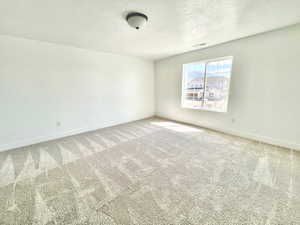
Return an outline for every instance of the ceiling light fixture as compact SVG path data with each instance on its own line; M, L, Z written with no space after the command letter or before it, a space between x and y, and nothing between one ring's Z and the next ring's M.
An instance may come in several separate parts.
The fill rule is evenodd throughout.
M136 12L132 12L134 13L129 13L126 17L126 19L129 25L134 28L138 30L148 21L148 17L144 14Z

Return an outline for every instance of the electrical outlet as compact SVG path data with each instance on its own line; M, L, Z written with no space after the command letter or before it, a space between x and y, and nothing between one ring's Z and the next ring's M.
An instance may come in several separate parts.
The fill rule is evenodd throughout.
M56 124L57 127L60 127L61 126L61 122L57 121Z
M235 123L236 119L234 118L232 118L231 121L233 123Z

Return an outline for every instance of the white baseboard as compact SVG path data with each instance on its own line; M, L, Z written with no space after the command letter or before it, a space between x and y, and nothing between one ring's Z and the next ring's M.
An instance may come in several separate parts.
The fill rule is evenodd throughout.
M269 144L299 151L300 151L300 144L296 143L289 142L284 140L275 139L270 137L258 135L256 134L244 132L236 130L228 129L219 127L215 127L201 124L201 123L190 120L188 120L184 119L184 120L172 117L170 117L162 115L157 115L157 117L158 117L169 120L173 120L173 121L186 123L191 125L195 125L201 127L206 128L217 131L245 138Z
M135 120L130 120L117 123L113 123L108 126L104 126L99 124L92 127L88 127L76 129L65 131L50 135L37 137L15 141L13 143L9 143L0 145L0 152L12 149L18 148L35 144L53 140L61 138L78 134L87 132L103 128L113 126L130 122L137 121ZM300 151L300 144L288 142L283 140L280 140L269 137L243 132L235 130L226 129L209 126L202 126L204 125L197 122L186 120L181 120L174 118L168 117L161 115L157 115L158 117L179 122L182 122L218 131L226 133L233 135L242 137L266 143L273 145L279 146L295 150ZM152 116L142 118L136 120L139 120L151 117Z
M152 117L155 115L151 115L146 117L132 120L128 120L120 122L114 123L109 124L111 125L105 126L99 124L91 127L80 128L71 130L70 130L59 132L55 134L30 138L28 139L19 140L12 142L14 143L9 143L0 145L0 152L1 152L13 149L32 145L61 138L70 136L87 132L95 130L118 125L136 121Z

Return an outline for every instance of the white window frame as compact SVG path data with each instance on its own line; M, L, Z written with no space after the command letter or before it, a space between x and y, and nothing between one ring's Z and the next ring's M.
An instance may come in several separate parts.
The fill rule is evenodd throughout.
M227 113L228 109L228 105L230 93L230 89L232 73L233 69L233 61L234 57L232 56L225 56L227 57L222 57L205 60L197 61L185 64L182 65L182 80L181 99L181 107L190 109L194 109L207 111L216 112ZM205 64L204 81L203 97L204 95L205 97L206 83L206 72L207 64L211 62L226 60L226 59L230 59L232 61L230 73L228 91L228 95L226 101L226 106L224 110L213 109L204 107L204 97L202 100L202 106L188 106L184 105L185 97L185 87L186 81L185 83L186 75L184 69L184 68L186 65L197 64Z

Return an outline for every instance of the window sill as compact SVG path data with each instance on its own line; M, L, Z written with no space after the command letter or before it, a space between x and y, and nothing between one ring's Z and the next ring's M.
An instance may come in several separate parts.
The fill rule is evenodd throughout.
M215 112L220 113L227 113L227 109L225 110L210 109L208 108L196 106L192 107L194 106L183 106L183 105L180 107L187 109L191 109L203 111Z

